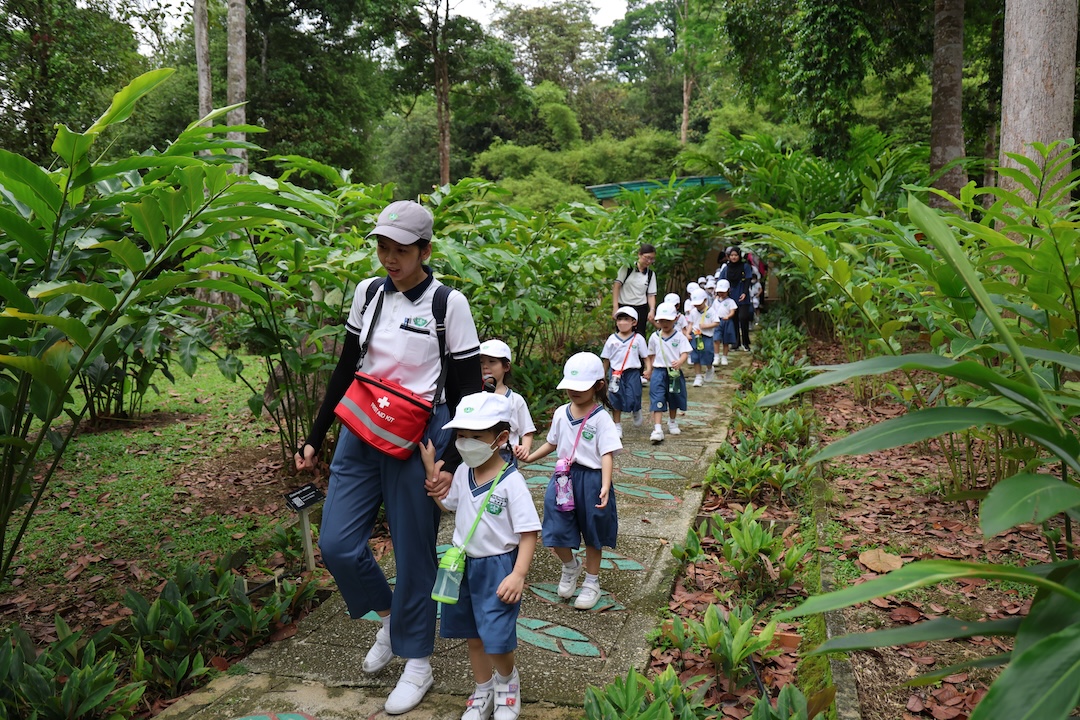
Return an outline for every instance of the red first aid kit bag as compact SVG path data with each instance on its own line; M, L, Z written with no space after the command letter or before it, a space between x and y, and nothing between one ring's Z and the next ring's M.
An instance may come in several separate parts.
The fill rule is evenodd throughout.
M418 447L433 413L433 404L393 381L375 377L358 371L353 382L335 409L335 414L348 429L368 444L386 454L401 459L407 459Z
M350 431L369 445L390 456L400 459L408 459L417 448L434 413L434 403L389 379L375 377L359 370L381 311L383 300L382 281L370 284L361 316L377 291L379 296L360 355L353 382L335 408L335 414ZM441 370L434 396L436 400L440 398L446 377L445 342L445 315L450 288L441 284L436 290L432 306L440 352Z

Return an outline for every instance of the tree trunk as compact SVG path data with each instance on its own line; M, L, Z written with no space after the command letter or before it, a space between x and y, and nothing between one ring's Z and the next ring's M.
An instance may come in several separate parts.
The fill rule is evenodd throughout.
M1000 149L1000 164L1004 167L1020 168L1020 164L1007 157L1006 153L1025 154L1042 166L1043 161L1029 145L1033 143L1047 143L1071 137L1072 133L1078 10L1076 0L1007 0L1005 13L1003 79ZM1015 181L1003 176L998 180L1001 187L1018 192L1031 199ZM1047 178L1048 184L1058 178ZM1069 172L1069 168L1063 168L1062 174Z
M930 168L932 173L939 171L949 163L965 156L962 104L964 0L934 0L934 40L931 119L931 145ZM968 179L962 166L956 165L934 182L934 186L957 198ZM930 197L931 205L942 208L953 207L945 199L933 194Z
M198 87L198 108L199 118L204 118L212 111L212 86L209 56L209 40L207 0L194 0L193 18Z
M232 105L246 102L246 0L228 0L228 39L227 62L228 69L227 104ZM241 125L246 123L246 107L243 105L227 112L226 121L228 125ZM242 160L233 166L233 172L240 174L247 174L247 152L242 149L232 149L232 153ZM243 143L246 139L246 132L228 132L227 140Z
M436 111L437 123L439 164L440 170L440 185L450 184L450 107L449 50L445 37L446 29L449 19L449 0L445 0L445 16L441 24L436 11L433 20L432 33L433 61L435 76Z
M688 137L690 113L690 107L694 85L694 81L692 77L688 72L684 72L683 79L683 91L682 95L683 99L681 125L680 142L684 147L688 142Z

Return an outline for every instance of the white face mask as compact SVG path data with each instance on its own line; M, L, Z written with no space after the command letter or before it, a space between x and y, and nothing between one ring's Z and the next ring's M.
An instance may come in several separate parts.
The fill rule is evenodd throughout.
M488 460L496 451L497 445L489 445L479 440L471 438L460 438L455 441L455 445L465 464L470 468L474 468L478 467Z

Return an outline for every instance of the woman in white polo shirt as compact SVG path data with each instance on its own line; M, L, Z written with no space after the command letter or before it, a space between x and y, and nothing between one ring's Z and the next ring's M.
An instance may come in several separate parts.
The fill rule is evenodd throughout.
M344 346L313 429L295 456L296 469L313 469L318 449L334 419L334 410L354 378L363 342L368 344L359 369L375 377L391 380L437 404L423 441L431 439L445 464L438 478L429 483L418 450L404 461L386 454L342 427L331 466L328 494L323 510L319 542L323 560L334 577L352 618L359 619L374 609L383 622L363 663L364 672L379 673L395 655L406 658L405 670L384 706L389 715L407 712L417 706L433 682L430 660L434 647L436 604L429 598L437 571L436 538L441 510L427 493L444 496L460 458L452 442L453 430L442 430L462 396L482 391L478 336L467 299L455 289L447 297L445 321L446 373L444 397L434 397L443 367L432 308L439 282L424 263L431 255L432 215L416 202L400 201L385 207L369 236L376 236L378 258L387 275L363 280L355 290ZM384 505L395 552L397 576L393 591L368 546L380 507Z

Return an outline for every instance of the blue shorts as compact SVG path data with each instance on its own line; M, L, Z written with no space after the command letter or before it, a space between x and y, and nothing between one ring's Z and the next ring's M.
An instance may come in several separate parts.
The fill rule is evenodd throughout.
M728 345L736 345L736 333L734 321L730 320L720 320L719 324L714 333L714 338L720 343Z
M508 604L498 598L497 591L500 584L513 571L518 553L516 549L508 553L480 558L467 557L463 581L459 590L459 598L457 604L442 604L440 624L440 636L444 638L479 638L483 643L484 651L489 654L502 654L511 652L517 647L516 624L521 602Z
M604 508L595 508L602 485L602 471L574 463L571 467L571 480L575 502L575 510L566 512L555 509L555 482L550 480L545 493L542 532L543 546L578 549L583 538L586 546L595 548L616 547L618 524L614 485L609 491L608 502Z
M622 412L635 412L641 409L642 392L641 373L641 368L627 368L622 372L619 382L619 391L615 393L609 393L609 401L613 409Z
M662 412L671 409L686 411L687 407L687 394L685 378L680 370L677 384L677 392L670 392L669 385L668 369L664 367L656 367L653 371L649 386L650 410Z
M712 337L703 336L705 343L705 348L702 350L692 350L690 357L691 364L696 365L711 365L714 356L713 343Z

